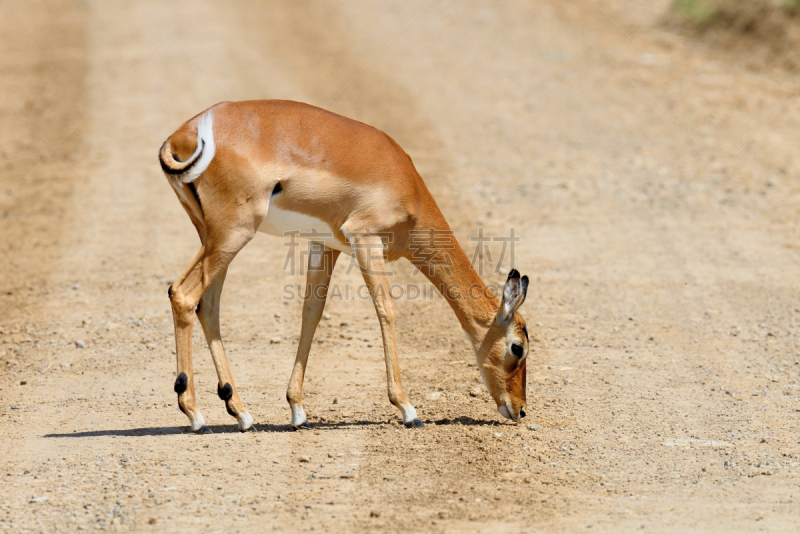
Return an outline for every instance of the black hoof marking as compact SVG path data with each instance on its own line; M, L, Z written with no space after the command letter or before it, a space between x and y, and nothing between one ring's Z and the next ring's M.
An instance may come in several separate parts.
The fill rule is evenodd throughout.
M293 430L297 431L302 430L312 429L311 425L306 421L298 425L292 425Z
M213 432L208 426L204 425L194 432L197 434L213 434Z
M237 417L237 415L231 408L229 402L232 397L233 393L232 387L228 382L223 386L218 385L218 395L221 400L225 401L226 409L227 413L233 417Z
M218 385L218 395L220 399L226 402L232 398L233 391L231 386L228 382L223 386Z
M174 391L179 395L185 392L188 386L188 380L187 375L182 371L178 376L175 381L174 387Z
M416 418L410 422L407 422L403 424L408 428L421 428L425 426L423 422L422 422L417 418Z

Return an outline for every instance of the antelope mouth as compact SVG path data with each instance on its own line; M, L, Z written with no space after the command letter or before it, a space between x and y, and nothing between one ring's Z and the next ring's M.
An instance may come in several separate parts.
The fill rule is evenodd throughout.
M527 415L524 407L521 407L518 414L514 415L514 413L510 410L508 406L503 405L498 407L499 412L506 418L516 422L518 422Z

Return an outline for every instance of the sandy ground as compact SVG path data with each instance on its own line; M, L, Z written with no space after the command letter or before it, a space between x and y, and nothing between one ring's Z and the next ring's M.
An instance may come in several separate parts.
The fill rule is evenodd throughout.
M376 2L66 1L0 3L0 532L109 531L644 532L796 532L800 527L798 415L800 388L798 273L800 166L794 156L800 116L797 74L744 66L661 23L670 2L596 1L517 3L443 1ZM503 420L482 385L468 344L444 301L398 300L399 345L405 389L427 427L407 431L386 398L378 325L370 302L332 300L311 354L304 403L314 431L291 432L284 394L299 332L300 301L284 299L284 285L303 281L282 270L287 251L281 239L259 235L231 265L223 298L223 334L241 394L260 431L241 435L216 395L216 377L198 328L194 337L199 403L214 435L192 435L174 395L174 340L166 289L199 248L197 235L157 166L156 149L181 122L219 100L287 98L316 104L384 129L408 151L470 255L479 226L492 236L519 235L513 265L533 280L523 311L533 336L528 383L529 415L520 426ZM340 264L333 279L343 287L358 288L358 276ZM398 283L418 283L407 264L395 264Z

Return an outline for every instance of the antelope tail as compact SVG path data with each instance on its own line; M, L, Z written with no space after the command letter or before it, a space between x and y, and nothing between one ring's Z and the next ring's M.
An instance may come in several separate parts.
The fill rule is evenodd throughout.
M215 146L212 127L213 123L213 114L210 109L199 119L197 127L197 147L193 154L184 162L178 161L171 152L169 138L162 146L159 156L161 167L165 174L176 181L188 184L192 182L202 174L209 166L215 154Z

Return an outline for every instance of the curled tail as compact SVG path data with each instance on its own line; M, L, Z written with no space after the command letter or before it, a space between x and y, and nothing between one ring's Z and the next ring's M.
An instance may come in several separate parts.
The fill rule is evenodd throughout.
M197 127L197 146L193 154L184 162L179 161L170 150L170 143L169 138L162 146L159 156L161 167L165 174L176 181L186 184L190 183L202 174L209 166L215 154L215 146L213 134L213 113L210 109L199 119Z

